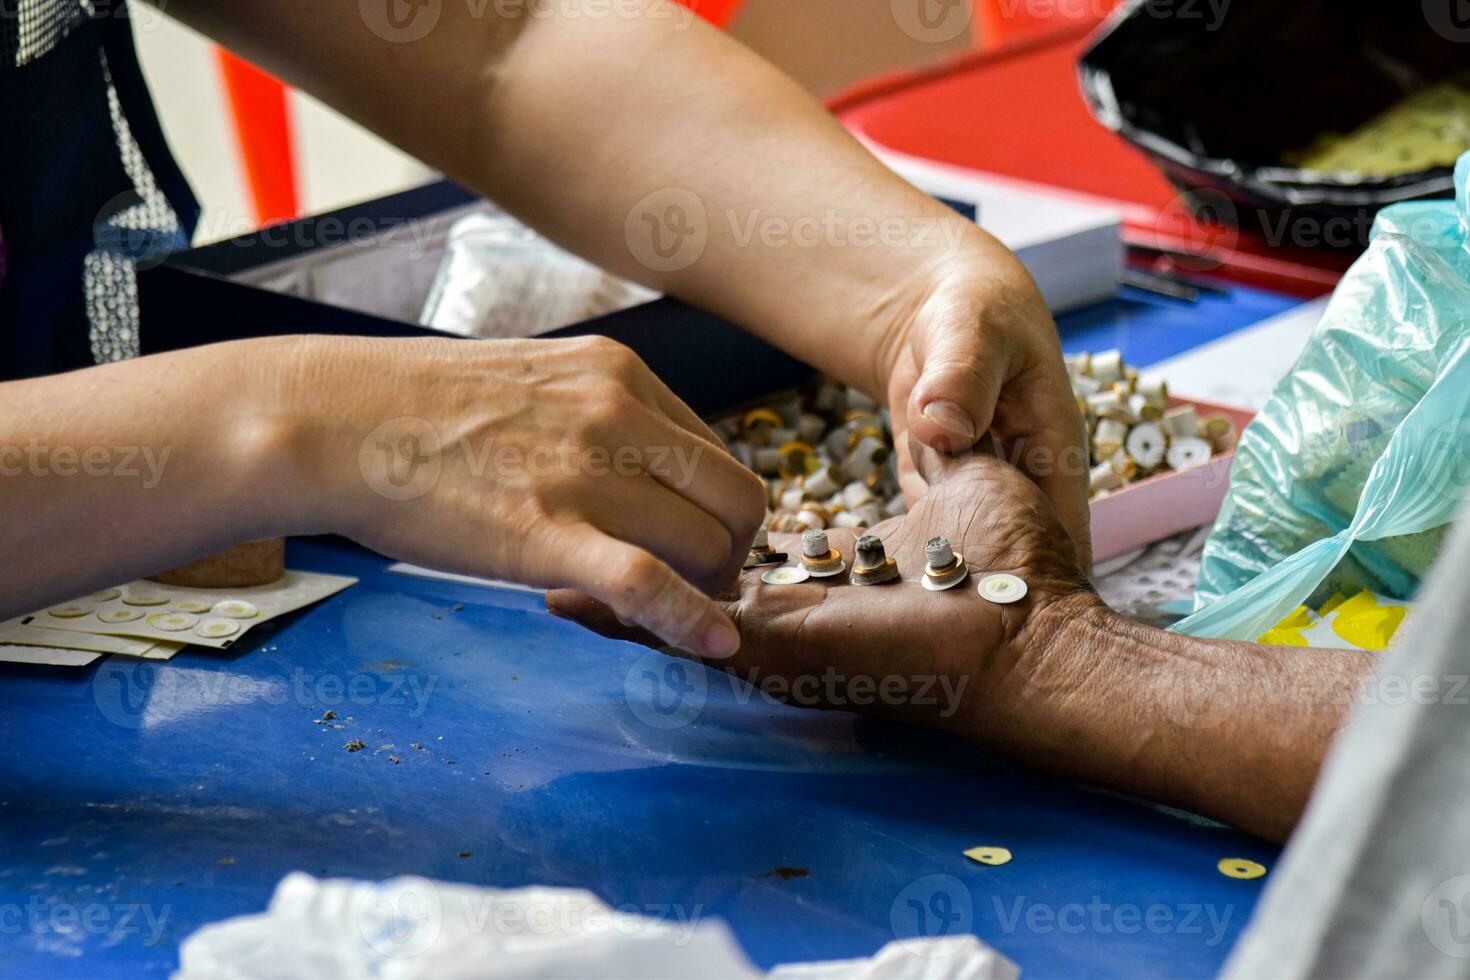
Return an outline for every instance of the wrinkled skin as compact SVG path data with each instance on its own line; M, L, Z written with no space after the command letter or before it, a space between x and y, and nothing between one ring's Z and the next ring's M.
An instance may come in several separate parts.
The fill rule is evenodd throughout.
M1007 688L1025 683L1025 671L1017 669L1034 634L1051 628L1045 611L1072 599L1096 603L1079 568L1077 553L1056 512L1036 484L1010 465L982 452L953 458L922 449L918 464L930 487L908 514L872 527L900 568L902 580L877 586L854 586L843 576L791 586L768 586L759 579L765 568L745 569L735 592L724 597L726 610L741 631L742 647L732 659L706 663L746 676L756 667L760 677L777 676L789 684L804 675L821 675L831 667L843 678L917 678L933 674L966 679L960 704L943 715L935 707L879 698L870 711L978 737L1004 720L993 709ZM660 646L648 633L621 625L608 608L573 591L549 593L549 610L609 636ZM922 587L925 541L940 534L948 538L972 571L968 581L950 590L931 594ZM975 587L980 577L989 572L1010 572L1028 582L1028 596L1015 604L997 605L980 598ZM832 528L828 538L850 564L858 532ZM772 535L772 545L795 556L801 550L797 535ZM855 706L845 695L838 703Z
M1002 440L1003 450L996 453L1020 468L1042 489L1075 541L1084 571L1091 565L1087 435L1063 361L1059 337L1041 295L1018 262L993 261L985 271L961 269L936 286L913 320L902 324L902 342L885 345L897 354L886 370L888 404L891 408L900 483L912 499L922 495L925 483L908 448L911 442L946 452L968 453L979 436ZM966 421L940 426L930 414L937 402ZM1011 285L997 292L990 280L997 275Z
M829 706L864 711L956 733L985 750L1053 775L1200 813L1276 841L1284 840L1302 813L1325 753L1375 663L1359 652L1281 647L1180 635L1135 624L1110 611L1087 585L1070 538L1036 482L992 456L943 457L926 448L916 462L928 489L907 516L874 527L902 568L902 582L860 588L838 578L783 587L764 586L756 569L743 571L738 591L722 603L742 633L742 647L733 658L714 663L750 681L754 670L764 692L806 706L823 706L812 692L825 696ZM923 543L938 533L948 537L972 569L970 580L948 592L930 593L922 589ZM610 610L583 596L562 592L547 595L550 609L614 637L653 640L620 625ZM1016 573L1029 584L1027 597L1011 605L991 605L975 592L979 573ZM852 532L829 531L829 538L849 559L855 542ZM794 551L795 538L773 535L773 545ZM886 682L897 695L873 697Z

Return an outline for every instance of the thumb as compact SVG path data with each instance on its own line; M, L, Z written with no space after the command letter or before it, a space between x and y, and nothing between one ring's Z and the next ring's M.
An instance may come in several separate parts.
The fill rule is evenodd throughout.
M921 376L911 392L907 410L912 440L949 454L969 449L989 429L1009 368L1009 357L993 345L987 346L971 320L965 324L933 325L918 332L913 345Z
M966 468L974 457L981 455L995 456L995 446L991 437L986 433L974 445L958 452L942 452L917 441L910 442L910 457L918 474L929 488L942 484L952 475Z

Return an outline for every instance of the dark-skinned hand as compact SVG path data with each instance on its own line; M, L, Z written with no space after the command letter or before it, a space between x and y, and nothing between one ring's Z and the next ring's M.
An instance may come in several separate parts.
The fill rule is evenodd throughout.
M1027 678L1022 662L1026 641L1052 626L1047 612L1064 608L1068 597L1094 603L1072 542L1046 495L1020 471L983 451L952 457L921 447L916 460L929 488L905 516L884 521L865 532L829 529L829 540L851 566L857 537L866 532L879 536L900 567L901 581L874 586L850 585L847 574L791 586L767 586L760 577L770 566L743 570L736 588L719 599L741 633L742 646L733 658L705 663L744 676L781 679L773 693L800 690L799 679L837 675L837 695L812 706L868 707L872 712L978 737L999 736L1009 710L992 710L1009 696L1024 697ZM633 640L682 656L646 632L620 623L609 607L578 593L564 590L548 593L548 609L609 637ZM925 541L936 536L946 536L971 569L968 581L946 592L929 592L922 587ZM1029 595L1012 605L992 604L977 594L977 581L993 572L1011 572L1027 582ZM935 675L951 678L950 691L963 681L959 705L918 704L909 696ZM771 545L796 557L801 553L799 536L771 534ZM863 691L880 691L886 678L891 696L852 698L848 689L860 677ZM830 685L808 685L807 691L831 691Z

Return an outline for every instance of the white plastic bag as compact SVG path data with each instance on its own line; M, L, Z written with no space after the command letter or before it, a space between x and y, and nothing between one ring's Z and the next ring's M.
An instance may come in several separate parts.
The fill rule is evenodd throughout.
M656 298L656 293L612 275L551 243L507 215L476 212L457 221L450 230L444 255L419 320L423 325L468 338L528 338Z

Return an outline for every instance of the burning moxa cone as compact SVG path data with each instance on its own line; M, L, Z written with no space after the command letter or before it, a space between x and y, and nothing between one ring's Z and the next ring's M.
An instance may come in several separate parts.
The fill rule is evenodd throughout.
M898 579L899 573L895 558L887 556L881 538L870 534L859 538L856 544L856 556L850 578L851 584L864 586L881 584Z
M968 576L968 569L961 554L954 552L948 540L942 537L936 537L929 540L925 545L926 567L923 583L924 587L931 591L940 591L949 589L961 583Z

